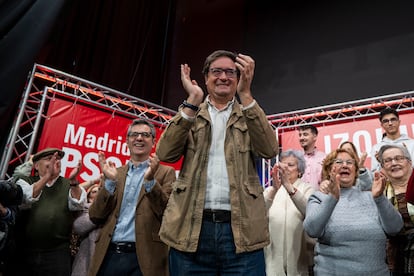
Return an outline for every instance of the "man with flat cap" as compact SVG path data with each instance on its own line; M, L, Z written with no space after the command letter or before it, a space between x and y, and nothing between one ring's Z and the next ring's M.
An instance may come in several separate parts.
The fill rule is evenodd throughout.
M19 257L20 264L18 275L71 275L70 238L73 220L75 216L74 211L81 211L86 200L86 191L80 187L76 177L79 172L79 166L74 169L68 178L60 177L61 167L61 160L64 155L62 150L55 148L46 148L33 156L33 166L36 176L21 177L16 183L22 187L24 196L20 216L17 221L18 237L21 253Z

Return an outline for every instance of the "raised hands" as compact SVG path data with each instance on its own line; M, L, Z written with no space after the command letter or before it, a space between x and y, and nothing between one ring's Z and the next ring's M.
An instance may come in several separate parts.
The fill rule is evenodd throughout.
M247 97L251 97L251 85L253 78L254 74L255 64L254 60L249 56L241 54L239 54L236 58L236 62L235 64L238 69L240 72L240 77L238 85L237 92L243 104L243 98Z
M202 102L204 95L204 93L200 86L199 86L195 80L192 80L190 74L191 70L188 64L182 64L181 67L181 79L183 86L183 87L188 94L188 98L187 101L191 104L197 106Z
M332 168L330 179L324 180L320 183L320 185L319 189L321 192L326 194L330 194L337 199L339 199L340 193L340 175L336 173L336 169L334 168Z
M69 179L71 180L75 180L79 173L81 169L82 165L81 159L80 161L79 159L77 166L74 168L72 170L69 175Z
M280 163L274 165L272 169L273 186L277 189L279 189L282 184L289 193L294 192L294 188L292 184L291 177L290 173L288 169L288 165L284 163L280 162Z
M149 158L149 166L144 175L144 180L149 181L153 180L154 178L155 173L157 170L158 169L160 160L158 158L155 153L152 153L150 157Z
M100 151L98 154L100 167L101 168L101 172L104 174L105 178L115 181L117 176L117 171L115 163L110 161L107 161L104 153Z
M364 165L367 157L367 152L362 152L360 157L359 168L363 168L366 166Z
M281 181L280 177L278 164L275 164L272 168L271 174L272 178L272 186L277 190L279 189L281 185Z
M380 172L378 171L377 170L374 174L374 177L372 187L372 194L374 198L376 198L382 195L385 189L386 183L386 176Z
M50 182L51 181L59 175L60 173L61 168L60 161L58 158L58 152L55 152L47 161L47 162L45 165L45 171L42 177L46 178L46 182Z

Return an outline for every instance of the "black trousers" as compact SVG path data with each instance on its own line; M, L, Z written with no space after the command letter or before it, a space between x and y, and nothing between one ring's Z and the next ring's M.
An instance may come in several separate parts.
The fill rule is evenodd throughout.
M131 275L142 276L142 273L140 269L136 253L134 252L121 252L113 250L108 250L106 254L102 264L97 275L100 276L110 276L115 275L119 276L124 275Z

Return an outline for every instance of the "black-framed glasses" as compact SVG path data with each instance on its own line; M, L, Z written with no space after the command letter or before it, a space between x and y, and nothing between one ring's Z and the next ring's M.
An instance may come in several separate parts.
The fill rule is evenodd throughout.
M232 69L214 68L210 68L209 70L213 76L218 77L220 77L224 71L226 77L231 78L236 78L237 76L237 71L236 69Z
M391 164L393 160L397 163L401 163L406 159L408 158L405 156L400 155L396 155L396 156L383 159L382 163L384 164L382 165L389 165Z
M398 118L394 117L393 117L389 119L384 119L380 121L384 124L393 123L394 123L398 121Z
M143 138L147 138L152 137L152 136L151 132L130 132L129 134L128 132L128 137L134 138L134 139L141 135Z
M340 166L344 164L348 166L356 165L354 164L356 163L355 159L349 159L345 160L339 159L334 159L334 164L336 165L340 165Z

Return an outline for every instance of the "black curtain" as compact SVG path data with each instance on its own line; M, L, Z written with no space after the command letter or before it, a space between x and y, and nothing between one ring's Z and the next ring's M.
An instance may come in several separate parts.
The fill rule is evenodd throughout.
M173 16L176 1L152 0L129 1L125 0L91 0L87 1L79 0L66 1L62 0L0 0L0 30L1 34L0 55L0 82L1 86L0 113L1 149L3 149L14 118L28 74L34 63L42 64L144 99L162 105L168 50L170 21Z
M104 1L98 0L72 0L65 8L64 15L59 19L51 36L39 55L38 62L57 69L135 96L153 102L162 104L162 94L167 53L169 21L173 11L174 5L173 1L151 0L130 1L108 0Z
M22 93L27 76L33 65L38 52L39 52L64 4L64 0L21 0L17 1L11 0L2 0L0 3L0 82L1 89L0 98L0 149L3 149L17 111L17 107Z

